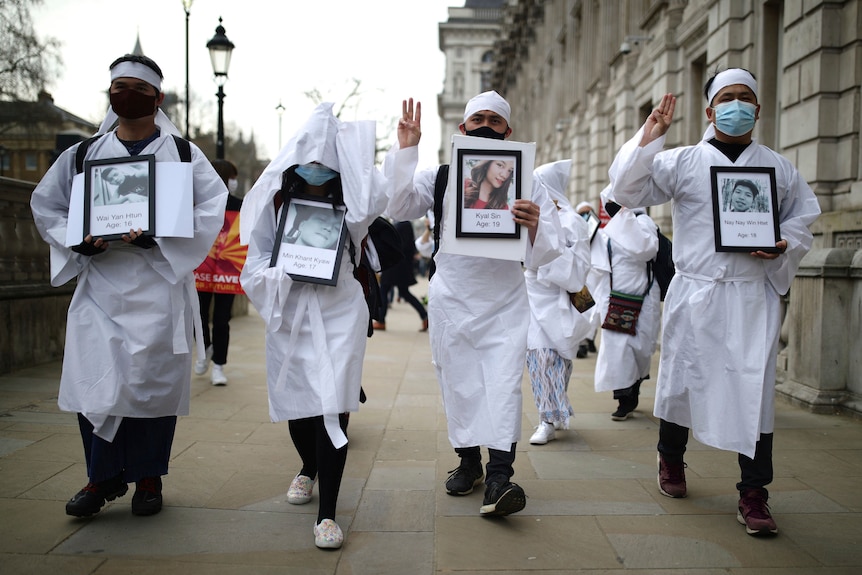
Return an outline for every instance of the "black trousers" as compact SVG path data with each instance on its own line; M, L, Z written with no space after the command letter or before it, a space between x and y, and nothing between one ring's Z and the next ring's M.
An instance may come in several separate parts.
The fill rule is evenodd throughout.
M741 480L736 486L739 491L752 488L764 489L773 479L773 463L772 458L774 433L760 434L760 439L756 444L755 455L753 459L738 453L738 462L741 472ZM686 449L690 429L662 419L660 422L658 450L668 462L681 462Z
M83 443L89 480L94 483L100 482L119 476L126 482L135 482L147 477L159 477L168 473L168 464L177 420L176 416L153 418L123 418L112 443L93 434L94 426L79 412L78 417L79 427Z
M226 365L230 333L229 322L231 318L231 312L235 294L229 294L205 292L198 292L202 325L204 346L209 347L212 343L213 349L212 359L215 364ZM209 325L209 311L211 301L213 306L212 333Z
M323 416L288 421L291 437L303 464L299 474L312 478L318 477L319 507L317 523L325 519L335 519L337 501L347 456L347 444L338 450L333 445L325 428ZM339 414L339 422L342 430L346 433L349 418L347 414Z
M421 320L427 319L427 312L424 306L409 290L409 285L405 284L389 284L381 283L381 294L382 318L381 322L385 324L385 317L388 310L388 294L392 292L393 287L397 287L399 292L399 296L410 304L416 311L419 315Z
M485 483L488 484L491 480L502 481L508 481L514 474L513 464L515 459L516 451L516 443L513 443L509 451L504 451L488 448L489 456L489 460L486 466L486 474ZM479 446L463 448L455 448L456 453L463 459L475 461L481 463L481 452Z

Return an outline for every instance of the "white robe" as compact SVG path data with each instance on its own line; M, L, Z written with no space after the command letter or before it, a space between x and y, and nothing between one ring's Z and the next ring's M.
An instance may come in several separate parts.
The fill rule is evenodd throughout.
M529 319L529 306L521 262L450 254L441 251L435 257L436 271L429 284L429 333L433 360L441 390L447 419L449 439L453 447L485 446L507 452L520 437L522 397L520 385L524 370ZM528 244L525 266L534 270L558 256L561 251L559 219L546 191L534 185L532 201L540 206L540 220L534 244ZM397 191L390 202L387 213L397 221L420 218L433 207L435 178L437 167L419 171L414 178L414 189Z
M587 222L576 213L565 198L565 184L569 177L570 161L562 161L536 168L535 175L541 185L546 185L552 198L557 199L560 208L557 212L561 227L562 253L552 261L537 268L524 270L531 314L527 342L527 349L553 349L566 359L574 359L581 340L593 332L589 317L578 312L570 302L569 292L578 292L584 287L590 267L590 246ZM547 170L558 170L562 174L546 174ZM563 179L552 177L557 175L564 175Z
M72 252L65 244L72 180L75 173L75 146L63 152L32 193L31 206L38 230L51 248L51 285L60 286L77 276L77 285L68 310L65 348L58 403L62 410L83 413L94 425L96 435L111 441L122 417L151 418L189 414L192 336L194 320L200 321L193 271L203 261L222 226L227 189L203 153L192 143L194 238L156 238L157 246L146 250L115 240L104 253L89 257ZM94 142L87 153L87 160L128 157L128 150L111 131ZM164 132L140 153L155 154L157 163L181 161L173 137Z
M808 227L820 213L817 197L788 160L772 150L753 141L734 163L704 139L699 144L661 152L663 137L640 149L641 131L620 150L610 170L614 196L619 203L630 207L654 205L672 201L675 274L666 297L663 314L663 337L654 415L692 429L694 437L705 445L753 456L760 434L773 432L775 367L780 324L780 295L788 291L803 256L810 248L813 239ZM786 252L773 260L761 260L744 253L715 252L710 166L775 167L780 235L788 244Z
M655 223L648 215L623 208L611 220L605 227L599 230L593 244L593 269L604 277L597 281L594 295L599 313L599 326L607 315L610 290L610 274L612 270L614 291L637 295L643 294L648 286L647 271L647 262L655 257L658 249L658 242ZM645 300L637 322L635 336L610 330L602 330L601 341L597 358L594 383L596 391L610 391L629 387L639 380L649 375L651 358L656 348L660 317L660 289L655 280ZM609 264L607 246L609 240L612 247L612 268Z
M385 210L392 187L411 187L418 156L416 147L393 151L387 156L382 173L374 167L374 122L338 122L331 114L331 105L323 103L266 170L245 199L240 216L249 235L249 251L241 276L242 287L266 324L266 360L270 418L275 422L322 416L331 440L337 449L348 442L338 425L338 414L358 410L369 315L361 284L353 277L354 267L349 254L350 241L346 242L336 286L331 286L295 281L279 268L269 266L276 235L278 217L272 203L282 171L295 164L318 161L340 172L346 210L345 221L350 237L356 247L355 260L359 260L359 248L371 222Z

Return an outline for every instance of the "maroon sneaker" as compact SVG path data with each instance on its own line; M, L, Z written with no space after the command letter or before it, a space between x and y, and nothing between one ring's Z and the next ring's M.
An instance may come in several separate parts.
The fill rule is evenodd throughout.
M746 527L746 532L750 535L756 536L761 535L771 535L779 533L776 523L771 515L767 503L768 495L765 489L752 488L743 490L740 493L737 518L738 522Z
M684 468L685 464L681 461L676 463L666 461L660 452L657 457L658 463L658 486L661 493L666 496L673 498L683 498L687 496L687 491Z

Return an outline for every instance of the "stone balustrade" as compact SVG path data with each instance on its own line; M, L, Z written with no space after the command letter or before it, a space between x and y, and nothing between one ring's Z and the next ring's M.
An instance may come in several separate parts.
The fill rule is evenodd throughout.
M824 413L839 412L862 415L862 341L859 337L862 320L862 251L844 248L812 249L805 257L790 292L784 329L788 346L779 354L777 391L791 401L813 411Z

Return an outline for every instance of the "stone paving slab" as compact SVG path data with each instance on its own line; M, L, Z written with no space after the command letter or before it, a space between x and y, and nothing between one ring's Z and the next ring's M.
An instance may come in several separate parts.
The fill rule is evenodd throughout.
M458 460L450 445L426 333L417 332L417 315L407 304L394 303L387 317L387 329L369 339L363 386L369 399L349 420L350 447L336 517L347 536L342 550L322 551L313 546L312 529L317 510L317 490L308 505L296 506L286 503L286 489L301 465L285 424L269 422L261 319L254 313L233 319L227 387L211 386L208 375L192 377L191 415L179 419L169 475L164 479L165 510L153 518L130 515L131 491L88 521L65 516L64 502L87 481L75 415L60 412L56 404L59 361L0 378L0 574L147 575L309 574L508 575L531 573L538 575L857 575L862 569L862 422L847 417L812 414L779 401L776 414L775 467L770 503L781 530L777 538L749 538L736 520L737 456L691 441L686 456L689 497L674 500L660 495L656 487L657 420L651 415L655 381L644 382L639 410L625 423L609 420L615 404L610 394L592 391L595 355L574 362L569 394L576 413L569 430L557 431L557 439L541 447L527 443L538 420L527 377L523 381L522 441L518 444L514 478L529 495L525 511L505 518L481 518L482 488L465 497L447 496L442 484ZM413 291L421 296L427 286L421 282Z

